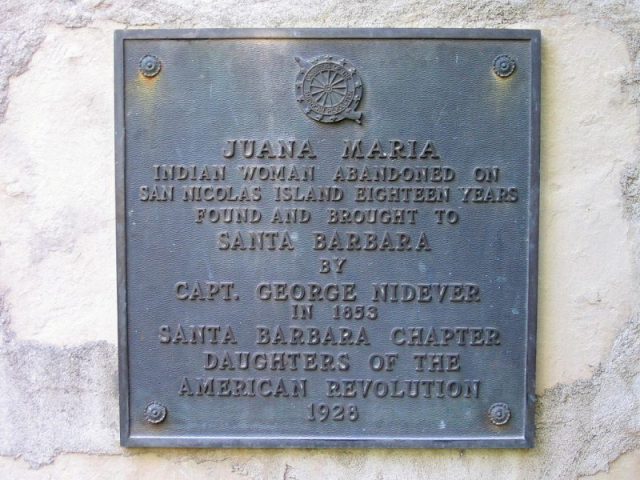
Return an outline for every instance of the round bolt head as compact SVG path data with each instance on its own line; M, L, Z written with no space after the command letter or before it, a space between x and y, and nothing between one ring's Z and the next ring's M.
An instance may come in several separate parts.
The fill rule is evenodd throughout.
M154 77L160 72L162 66L159 58L153 55L148 54L144 56L140 59L139 66L140 71L144 76L149 78Z
M515 70L516 66L515 59L508 55L504 54L496 57L493 62L493 70L496 75L502 78L505 78L511 76Z
M157 402L151 402L146 406L144 414L146 420L150 423L154 424L158 424L164 421L167 414L167 410L165 406Z
M496 425L504 425L510 420L511 416L511 412L508 404L504 403L495 403L489 408L488 412L489 418L492 423Z

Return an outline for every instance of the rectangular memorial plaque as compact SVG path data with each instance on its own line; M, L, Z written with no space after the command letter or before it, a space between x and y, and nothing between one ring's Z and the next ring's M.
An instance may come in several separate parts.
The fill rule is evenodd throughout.
M539 168L540 32L509 30L381 30L230 30L120 31L115 38L117 205L121 441L124 446L257 447L531 447L533 440Z

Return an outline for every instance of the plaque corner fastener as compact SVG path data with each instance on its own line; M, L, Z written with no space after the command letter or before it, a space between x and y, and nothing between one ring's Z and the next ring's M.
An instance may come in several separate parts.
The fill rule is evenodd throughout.
M144 412L144 417L146 421L152 424L157 424L161 423L166 419L167 415L167 408L162 404L156 401L153 401L146 405Z
M147 54L142 56L139 62L139 68L140 72L144 77L151 78L155 77L161 71L162 67L162 63L159 58L155 55Z
M511 412L510 408L508 404L503 402L498 402L491 405L487 413L491 422L495 425L500 426L504 425L509 422L511 416Z

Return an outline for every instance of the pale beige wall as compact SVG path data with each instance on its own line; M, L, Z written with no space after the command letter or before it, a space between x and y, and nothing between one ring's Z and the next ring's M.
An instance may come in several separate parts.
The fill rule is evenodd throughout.
M123 1L87 1L71 5L27 0L0 5L0 270L0 478L112 478L393 479L571 479L591 475L598 479L640 479L640 345L638 248L640 129L640 2L546 2L544 6L522 2L409 1L335 2L162 1L146 5ZM543 39L543 82L540 297L538 352L538 447L531 451L451 450L123 450L118 446L113 135L113 29L132 27L359 27L501 27L542 29Z

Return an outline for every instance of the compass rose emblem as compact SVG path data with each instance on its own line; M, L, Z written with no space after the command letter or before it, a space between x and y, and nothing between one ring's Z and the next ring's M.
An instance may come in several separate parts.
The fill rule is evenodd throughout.
M347 119L361 123L362 113L355 111L362 97L362 82L354 66L345 59L324 55L308 61L295 56L296 61L300 67L295 84L297 100L305 114L314 120L324 123L332 123Z

